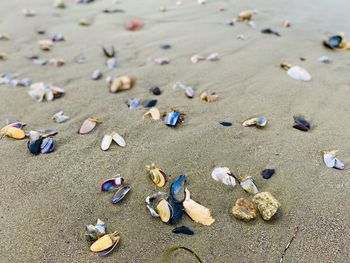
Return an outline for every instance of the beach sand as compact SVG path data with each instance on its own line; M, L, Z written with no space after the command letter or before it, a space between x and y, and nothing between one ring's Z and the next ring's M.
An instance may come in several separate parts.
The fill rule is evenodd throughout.
M320 40L343 31L350 37L348 13L350 2L345 0L323 1L279 1L208 1L207 5L200 5L194 0L184 0L180 7L173 1L122 1L116 5L109 0L82 5L66 0L67 9L57 11L59 16L52 15L52 1L38 0L13 0L0 2L0 32L10 34L12 40L0 42L0 51L8 53L8 60L0 62L0 72L17 72L35 82L41 81L66 88L65 96L52 102L37 103L27 93L25 88L15 88L5 85L0 86L0 120L10 117L27 123L28 129L58 128L57 149L52 154L33 156L27 149L26 142L5 138L0 141L0 200L1 262L161 262L163 250L169 246L182 245L193 249L204 262L277 262L298 225L300 231L284 257L284 262L347 262L350 251L349 172L326 168L320 151L338 149L338 157L346 164L350 163L349 127L350 119L349 88L349 52L326 50ZM196 231L194 236L176 235L170 232L174 227L151 217L145 206L145 197L158 191L147 175L145 166L153 162L170 174L170 183L181 173L187 176L192 198L210 209L216 221L212 226L201 226L185 216L177 226L185 225ZM283 206L271 221L266 222L260 217L248 224L232 218L229 212L237 199L250 196L238 186L231 188L213 180L210 175L215 166L228 166L234 174L252 176L261 191L270 191ZM109 233L116 230L121 233L121 242L110 256L102 258L89 251L89 244L84 237L84 225L95 223L97 217L105 221ZM142 118L146 109L129 110L124 102L134 97L141 99L158 98L157 106L162 112L174 107L186 113L185 123L174 130L161 122ZM110 204L111 194L99 191L101 182L119 173L129 180L132 190L119 205ZM133 89L116 94L109 93L105 80L93 81L89 77L97 67L105 76L133 76L137 81ZM292 79L278 66L283 61L306 68L314 76L311 82L302 82ZM125 138L128 147L122 148L114 144L106 153L99 148L103 135L113 129ZM260 11L252 18L258 26L254 29L242 22L229 27L225 22L247 8ZM23 57L36 52L42 59L63 58L67 64L60 68L36 65ZM91 115L98 116L104 122L86 136L76 134L82 122ZM40 51L37 42L55 33L61 33L69 39L55 44L50 52ZM239 123L253 115L264 115L270 120L266 129L245 128ZM107 70L101 47L115 45L119 66L113 70ZM294 114L304 114L314 126L310 132L305 133L292 128ZM196 53L207 55L214 52L220 53L220 61L191 64L190 57ZM190 101L181 91L174 91L172 87L176 80L195 88L196 97ZM144 29L134 32L126 31L122 25L126 19L139 19L145 23ZM188 252L179 251L171 255L171 262L197 262ZM197 96L204 90L217 93L221 99L213 103L202 102ZM51 120L52 115L62 109L71 118L59 125ZM172 63L163 66L155 65L152 59L162 56L170 57ZM276 168L276 174L267 181L259 173L266 168ZM282 37L261 34L259 30L269 27L281 33ZM31 8L37 11L36 17L24 17L21 13L22 8ZM163 90L162 96L155 97L148 90L157 85ZM106 8L124 9L124 13L105 14L100 11ZM333 63L326 65L317 60L322 55L332 56ZM91 26L81 27L77 22L82 18L93 19ZM83 54L89 59L86 64L77 64L74 58ZM232 128L218 125L219 120L233 121ZM171 50L159 49L161 43L172 44ZM39 27L47 31L43 37L35 33ZM285 20L291 21L291 28L282 27ZM159 12L159 5L164 5L168 12ZM245 34L246 40L236 39L238 34ZM223 12L218 11L219 6L226 8Z

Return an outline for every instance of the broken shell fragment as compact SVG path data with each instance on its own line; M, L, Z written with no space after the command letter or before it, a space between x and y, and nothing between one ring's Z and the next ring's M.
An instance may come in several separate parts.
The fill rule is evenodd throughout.
M194 231L189 228L185 226L181 226L181 227L174 228L172 231L172 233L178 234L193 235L194 235Z
M157 103L158 101L154 99L150 100L146 100L142 103L145 108L149 108L154 107Z
M181 125L184 121L184 113L180 113L179 111L174 110L172 111L167 113L165 117L165 124L168 126L172 127L176 127L177 125Z
M49 51L51 48L53 44L53 41L51 40L42 40L38 41L39 46L41 50L45 51Z
M105 181L101 184L101 191L106 192L108 192L112 190L116 189L122 185L126 184L127 182L124 178L119 175L116 175L118 176L112 178Z
M328 48L332 49L339 48L341 44L343 41L343 37L340 35L334 35L336 36L332 36L328 38L329 39L323 41L323 45Z
M27 17L32 17L36 15L36 11L32 9L28 9L24 8L26 9L22 9L22 14Z
M110 86L110 91L113 93L120 92L118 91L126 90L132 88L134 81L133 79L127 76L121 76L123 77L115 78L107 78L106 80L107 82Z
M105 235L100 238L91 245L90 250L93 252L100 252L109 248L118 243L120 239L120 235L118 232L114 232L114 233Z
M207 95L209 94L205 91L200 94L200 99L207 102L214 102L218 100L218 95L215 94L217 93L211 93L211 95Z
M191 62L195 64L201 61L205 60L205 57L204 57L200 55L196 54L192 56L191 55L190 61L191 59Z
M48 137L49 138L46 138L42 141L41 146L41 153L44 154L50 153L54 151L55 149L56 144L55 142L52 138Z
M208 55L206 59L206 60L211 61L218 61L219 59L219 54L217 53L213 53L209 55Z
M253 180L253 179L248 177L248 178L245 179L240 182L240 186L247 192L251 194L255 194L259 192L259 191Z
M252 17L256 12L254 11L246 10L248 11L243 11L239 13L238 18L239 21L250 21Z
M247 127L254 126L258 127L263 128L265 127L267 123L267 119L265 117L261 116L259 117L253 117L246 120L242 123L242 126Z
M92 73L91 78L93 80L99 80L102 76L102 74L99 69L97 69Z
M277 200L271 193L267 192L260 192L255 195L252 200L255 204L257 207L261 215L264 220L270 220L276 213L280 206L280 204Z
M97 118L95 117L90 117L84 121L79 131L80 134L87 134L91 132L96 126L98 124L102 122Z
M169 222L171 217L172 217L172 209L168 202L164 199L162 199L158 204L156 207L156 211L160 218L163 222L167 223Z
M42 139L39 132L35 131L30 131L29 134L29 139L27 146L29 150L32 154L37 155L41 152L41 149Z
M139 107L140 105L140 101L136 98L131 98L133 99L128 99L127 104L130 110L131 109L135 109Z
M125 30L126 29L130 31L136 31L142 28L144 25L141 21L135 20L129 20L124 23Z
M85 236L88 241L93 241L98 239L106 234L106 229L105 224L102 220L98 219L97 218L97 223L94 225L86 225L85 228Z
M342 170L346 167L345 166L340 160L336 158L335 154L337 153L337 150L334 150L330 151L324 151L323 154L324 163L325 163L327 167Z
M155 64L160 65L165 65L170 63L170 59L166 57L158 57L160 58L155 58L154 61Z
M154 107L155 108L152 108L143 115L146 116L150 115L153 118L151 119L158 120L160 119L160 113L158 109Z
M55 8L61 8L62 9L66 7L64 1L62 0L55 0L54 5Z
M239 198L236 202L234 206L231 211L232 215L236 218L243 221L247 222L253 220L257 217L257 211L253 203L247 199L243 198Z
M327 56L322 56L317 60L320 61L321 63L328 64L332 62L332 58L331 58Z
M120 186L115 194L113 195L112 200L112 204L116 204L117 203L124 199L124 198L130 190L131 189L129 185L123 185L121 186Z
M309 131L311 127L310 123L307 121L306 121L304 117L300 115L295 115L297 116L293 116L294 122L295 122L293 126L293 128L303 131Z
M162 187L164 186L168 179L168 177L166 173L162 170L157 167L156 167L154 163L150 164L152 165L147 165L146 167L149 175L151 179L156 186L161 188Z
M54 66L56 67L60 67L64 65L65 63L66 62L62 59L59 59L53 58L49 60L49 63Z
M92 22L90 22L92 21L84 18L83 18L79 20L79 25L82 26L90 26Z
M106 64L108 69L112 70L113 69L117 67L118 65L116 58L111 58L107 60Z
M191 199L190 198L190 193L186 188L186 198L183 204L185 211L185 212L192 220L196 222L204 225L209 226L215 222L215 220L211 215L211 213L209 209L203 206Z
M233 187L236 185L236 181L229 169L230 168L224 167L216 167L212 172L211 177L215 180L223 183L226 185L230 185Z

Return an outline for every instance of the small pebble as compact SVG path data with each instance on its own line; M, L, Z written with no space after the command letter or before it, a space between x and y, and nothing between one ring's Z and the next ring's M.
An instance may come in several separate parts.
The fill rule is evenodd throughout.
M152 94L157 96L161 94L161 91L159 87L153 87L151 90L151 92L154 93Z
M272 177L272 176L275 172L275 170L273 169L266 169L262 171L261 174L264 179L268 179Z

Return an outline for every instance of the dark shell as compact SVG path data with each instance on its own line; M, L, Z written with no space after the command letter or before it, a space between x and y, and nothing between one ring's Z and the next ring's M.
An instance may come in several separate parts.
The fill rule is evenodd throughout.
M150 108L155 106L157 104L157 100L147 100L143 102L143 106L146 108Z
M121 185L117 192L113 195L112 199L112 203L115 204L121 201L126 195L130 190L130 187L127 185L123 185L122 187Z
M43 141L41 140L43 139L38 139L32 142L29 141L27 145L28 148L31 153L37 155L41 152L41 145Z
M185 175L181 175L171 184L170 189L170 198L174 200L175 202L182 203L185 199L186 195L185 191L187 183L186 177Z
M340 45L343 40L342 36L338 35L330 37L328 40L323 41L323 45L328 48L332 49L337 48L339 48Z
M101 191L106 192L113 190L124 184L125 181L124 178L120 177L114 177L116 178L112 178L105 181L101 184Z
M176 111L175 111L168 113L165 119L166 125L171 126L176 126L178 122L180 117L180 113Z
M151 90L151 91L153 94L154 95L160 95L161 93L161 91L159 87L153 87Z
M161 44L160 47L162 49L167 50L165 49L170 49L171 47L171 45L169 44Z
M300 116L293 116L295 122L293 126L293 128L303 131L307 131L310 130L311 126L309 122L304 119L304 117Z
M172 233L178 234L193 235L194 235L194 231L193 231L189 228L185 226L181 226L181 227L174 228L172 231Z
M168 223L171 224L176 224L180 221L183 216L184 212L184 208L182 202L179 202L176 200L171 196L169 196L169 198L167 200L169 204L169 205L172 209L171 208L172 214L171 212L171 217Z
M102 251L98 252L98 255L101 256L105 256L112 252L118 243L119 242L115 242L112 246Z
M54 140L52 138L48 137L49 138L45 138L42 142L41 147L41 153L43 153L44 154L53 152L55 149L56 144Z
M115 50L113 45L111 48L111 49L110 53L106 48L102 47L103 52L105 56L109 58L113 58L115 55Z
M262 28L261 33L266 34L272 34L280 37L281 35L277 32L269 28L265 28L267 29L263 29Z
M273 169L266 169L262 171L261 174L264 179L268 179L272 177L272 176L275 172L275 170Z
M232 126L232 122L220 121L219 120L219 124L221 124L223 126Z

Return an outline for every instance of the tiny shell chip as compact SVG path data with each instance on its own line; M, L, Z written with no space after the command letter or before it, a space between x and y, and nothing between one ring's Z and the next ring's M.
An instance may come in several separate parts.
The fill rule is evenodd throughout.
M230 168L224 167L216 167L212 172L211 177L215 180L223 183L226 185L231 185L233 188L236 184L236 181L234 177L230 175L232 174L229 169Z
M24 16L28 17L32 17L36 15L36 12L34 10L30 9L22 9L22 12Z
M226 126L227 127L232 126L232 122L223 121L219 121L219 124L223 125L221 126Z
M126 143L123 137L117 133L114 133L112 137L113 141L115 141L119 146L124 147L126 146Z
M185 93L187 97L191 99L192 98L194 97L194 91L192 87L187 86L185 89Z
M328 151L330 152L325 151L324 154L324 162L328 168L334 168L342 170L346 167L345 166L340 160L335 157L337 150L332 150L334 151Z
M108 59L106 63L108 68L109 69L111 70L117 67L118 64L116 59L115 58L112 58Z
M317 60L320 61L321 63L328 64L332 62L332 59L330 57L326 56L322 56Z
M160 65L165 65L170 63L170 59L166 57L158 57L160 58L155 58L154 61L155 64Z
M157 120L161 119L160 118L160 113L158 109L156 108L151 108L149 111L144 114L144 116L151 115L152 119Z
M126 29L130 31L136 31L142 28L144 25L141 21L135 20L129 20L124 23L125 30Z
M192 56L191 55L190 61L191 59L191 62L195 64L201 61L205 60L205 57L204 57L200 55L196 54Z
M206 59L209 61L218 61L219 59L219 54L217 53L213 53L209 55Z
M239 21L250 21L254 13L254 11L253 11L247 10L249 11L244 11L240 12L240 13L238 17Z
M297 80L306 81L310 81L312 78L310 74L304 69L298 66L294 66L289 69L288 68L287 74L291 77Z
M92 73L91 78L93 80L99 80L102 76L102 74L99 69L97 69Z
M138 99L134 98L130 99L129 98L127 104L130 109L135 109L140 106L140 101Z
M53 41L51 40L40 40L38 43L41 50L45 51L49 51L51 48L53 44Z
M248 119L243 122L242 124L244 127L255 126L257 123L258 119L257 117L253 117L253 118Z
M97 123L101 123L100 122L98 119L91 117L87 119L83 122L83 123L79 131L80 134L87 134L89 133L96 127Z
M101 148L103 151L107 151L109 149L112 142L112 136L110 134L106 134L106 136L105 134L102 140L101 147Z
M106 233L105 223L102 220L98 219L96 225L86 225L85 228L85 236L88 241L95 240L105 235Z
M209 103L214 102L218 100L218 95L214 94L216 93L211 93L211 95L207 95L209 94L205 91L201 93L200 98L201 100L209 102Z
M66 62L62 59L58 59L52 58L54 59L50 59L49 62L50 64L56 67L60 67L64 65L65 63Z
M79 25L84 26L90 26L91 25L91 21L87 19L83 18L79 20Z
M166 50L171 48L171 45L169 44L161 44L160 47L161 49Z

